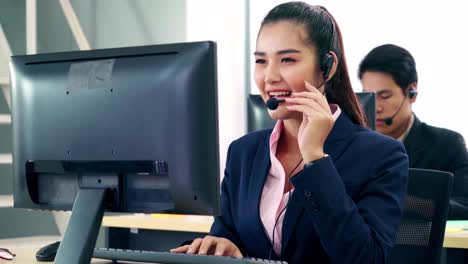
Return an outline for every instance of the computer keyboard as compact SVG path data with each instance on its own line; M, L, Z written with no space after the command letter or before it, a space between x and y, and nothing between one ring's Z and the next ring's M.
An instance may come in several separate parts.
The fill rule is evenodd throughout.
M178 253L147 251L131 250L107 248L95 248L93 256L95 258L114 260L142 262L173 264L286 264L288 262L253 258L244 258L240 259L232 257L198 255Z

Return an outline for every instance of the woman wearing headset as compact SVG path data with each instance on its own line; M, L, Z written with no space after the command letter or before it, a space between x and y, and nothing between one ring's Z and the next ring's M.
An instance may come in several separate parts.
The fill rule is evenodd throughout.
M271 117L278 120L274 129L253 132L233 142L229 148L221 196L222 216L216 217L209 236L194 240L192 244L173 249L172 252L286 260L290 263L384 263L388 254L394 243L397 226L400 222L408 171L408 159L402 144L365 128L365 121L351 86L347 69L340 30L332 16L325 8L300 2L290 2L279 5L271 10L264 19L258 34L255 55L255 80L261 95L265 101L276 100L280 102L275 110L268 110Z

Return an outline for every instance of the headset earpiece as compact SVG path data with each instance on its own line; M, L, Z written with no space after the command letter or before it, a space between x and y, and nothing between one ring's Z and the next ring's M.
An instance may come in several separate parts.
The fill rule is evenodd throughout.
M416 89L412 88L409 90L409 98L412 99L418 94L418 91Z
M321 66L321 71L323 72L324 80L325 81L327 81L330 73L333 66L334 61L334 57L329 53L327 53L324 57Z

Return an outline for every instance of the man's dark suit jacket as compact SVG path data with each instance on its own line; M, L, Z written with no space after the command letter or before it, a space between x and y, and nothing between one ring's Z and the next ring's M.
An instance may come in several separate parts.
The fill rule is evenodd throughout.
M415 116L413 125L404 141L405 148L409 158L409 167L414 168L431 169L452 172L454 175L454 183L450 203L449 219L468 219L468 154L463 136L451 130L431 126L421 121Z
M286 211L282 230L282 256L277 256L272 251L273 259L287 260L289 264L318 263L384 263L387 256L394 243L397 228L401 220L404 194L406 190L408 170L408 159L403 146L400 142L385 136L353 124L342 111L324 145L324 150L329 156L314 162L312 166L305 168L291 179L294 189ZM229 148L225 173L222 185L221 198L222 215L215 218L210 235L227 238L237 245L246 257L268 258L272 246L267 236L259 215L259 204L264 184L271 165L270 160L269 140L272 129L251 133L233 142Z

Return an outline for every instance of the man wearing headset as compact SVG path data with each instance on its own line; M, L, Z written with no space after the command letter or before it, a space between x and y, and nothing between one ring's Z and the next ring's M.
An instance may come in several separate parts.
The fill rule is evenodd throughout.
M365 92L376 92L377 104L376 112L377 116L376 125L377 131L403 142L409 157L409 168L415 168L430 169L448 171L454 174L454 183L450 202L449 219L468 219L468 155L464 139L459 133L447 129L430 126L420 121L412 111L412 104L416 101L418 92L417 87L417 73L414 59L406 49L391 44L387 44L375 48L368 53L361 62L359 66L358 76Z

